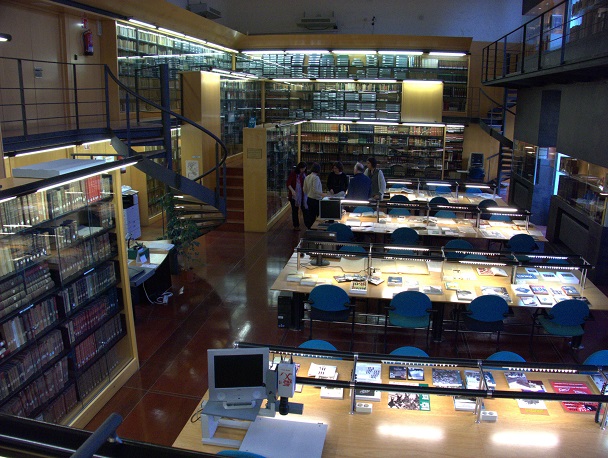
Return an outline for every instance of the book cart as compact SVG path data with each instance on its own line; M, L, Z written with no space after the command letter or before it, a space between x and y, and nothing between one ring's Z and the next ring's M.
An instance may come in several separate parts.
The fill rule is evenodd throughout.
M121 191L120 168L135 163L133 159L107 163L103 161L73 160L77 166L75 171L45 179L11 178L1 180L0 199L0 251L0 411L5 413L80 427L84 426L138 368L138 361L128 277Z
M296 392L290 402L303 404L302 415L292 413L279 419L285 421L324 423L328 426L322 456L372 456L381 452L385 456L399 456L405 450L427 456L469 456L480 451L487 456L502 456L506 453L527 455L544 451L553 454L567 454L583 448L592 456L601 456L608 451L608 444L605 439L606 415L606 373L601 367L540 363L518 363L482 360L408 357L383 354L370 354L270 346L270 360L275 361L291 357L297 367ZM216 452L220 449L201 443L200 425L187 422L173 446L199 451ZM258 347L266 345L238 342L237 347ZM219 427L215 435L230 434ZM314 376L321 373L332 375L326 378Z

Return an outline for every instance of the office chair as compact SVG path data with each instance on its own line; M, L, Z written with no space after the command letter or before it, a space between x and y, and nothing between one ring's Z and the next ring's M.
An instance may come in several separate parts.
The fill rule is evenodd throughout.
M359 213L363 214L368 213L373 213L374 211L375 210L371 207L367 206L356 206L353 211L353 213Z
M401 245L416 245L418 241L419 237L418 233L414 229L405 227L401 227L396 229L391 236L391 243Z
M492 221L500 221L509 223L512 222L511 218L507 215L495 215L491 214L489 220Z
M356 245L343 245L337 250L341 252L352 253L358 253L365 254L368 252L362 246Z
M355 319L354 308L351 304L347 293L342 289L335 285L318 285L313 288L306 303L310 305L309 319L310 325L309 340L312 340L313 330L313 320L329 322L346 322L351 316L351 334L350 349L352 352Z
M572 338L571 348L576 349L580 344L580 340L584 333L583 325L590 313L588 305L583 301L575 299L562 300L556 304L545 314L540 314L536 311L533 315L532 327L530 339L531 350L533 350L533 339L536 326L540 325L549 336L568 337Z
M349 242L353 241L355 237L352 229L348 226L342 223L331 223L326 229L326 231L331 232L336 232L336 241L341 242Z
M451 194L451 188L448 186L437 186L435 189L435 193L438 194Z
M437 197L433 197L429 202L429 204L449 204L449 202L447 198L440 196L435 196Z
M410 346L402 346L390 352L390 355L409 357L429 357L429 355L423 350L416 347Z
M525 362L525 359L518 354L510 351L498 351L487 357L485 361L491 361L512 362Z
M458 353L458 337L460 325L460 319L462 315L462 322L465 328L471 331L483 333L497 333L496 350L499 351L499 345L500 333L504 328L504 318L507 316L509 309L507 302L501 297L494 295L484 295L476 298L466 306L466 310L457 312L456 335L456 341L455 348Z
M429 344L430 320L430 314L432 310L432 303L430 299L426 294L416 291L402 291L394 296L386 310L384 335L385 347L384 351L387 352L387 335L388 325L409 329L426 328L426 348Z
M608 369L608 350L599 350L589 356L583 363L583 365L589 365L600 366Z
M314 340L309 340L299 345L298 348L308 349L323 350L333 351L337 351L337 349L334 345L327 341L323 340L313 339Z
M473 250L473 245L469 242L465 240L459 239L455 239L448 241L444 247L450 249L469 250ZM467 255L463 253L456 253L448 252L445 256L449 259L456 259L463 258Z
M491 215L487 213L483 213L483 209L484 210L489 207L496 207L497 205L496 201L492 199L483 199L478 205L478 207L481 211L480 219L484 219L488 220Z
M456 213L452 211L448 210L438 210L434 215L435 217L440 218L456 218Z
M389 202L400 202L405 203L409 202L409 200L406 196L402 195L393 195L389 200Z
M535 241L533 237L527 234L516 234L508 240L505 246L507 249L515 253L529 253L538 249L538 246Z
M410 210L403 208L391 208L388 213L388 215L393 216L410 216L411 214Z
M482 192L483 191L479 188L477 188L471 187L472 188L467 187L465 192L468 194L481 194Z

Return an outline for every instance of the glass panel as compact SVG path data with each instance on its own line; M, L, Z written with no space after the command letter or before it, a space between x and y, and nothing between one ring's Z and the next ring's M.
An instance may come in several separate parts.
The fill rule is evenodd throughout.
M288 176L290 172L296 164L297 158L297 146L298 126L292 124L267 129L267 198L268 202L267 207L267 219L269 220L281 210L284 206L288 204L288 198L286 184Z

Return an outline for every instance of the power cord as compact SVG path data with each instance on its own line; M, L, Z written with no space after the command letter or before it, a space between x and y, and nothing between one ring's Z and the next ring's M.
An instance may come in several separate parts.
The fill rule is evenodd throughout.
M169 288L164 292L155 300L150 299L150 298L145 286L145 283L143 283L142 286L146 297L151 304L167 304L169 300L169 298L173 296L173 293L169 291L171 289Z

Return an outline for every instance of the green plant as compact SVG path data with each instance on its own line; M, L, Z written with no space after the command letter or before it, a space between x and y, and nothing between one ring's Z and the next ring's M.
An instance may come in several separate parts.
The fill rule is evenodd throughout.
M193 260L198 256L198 252L197 248L200 244L196 239L200 236L200 232L195 222L187 218L182 217L175 208L175 198L172 192L167 192L160 200L162 206L164 210L166 219L166 224L164 237L170 240L175 246L178 256L181 260L183 269L191 269Z

